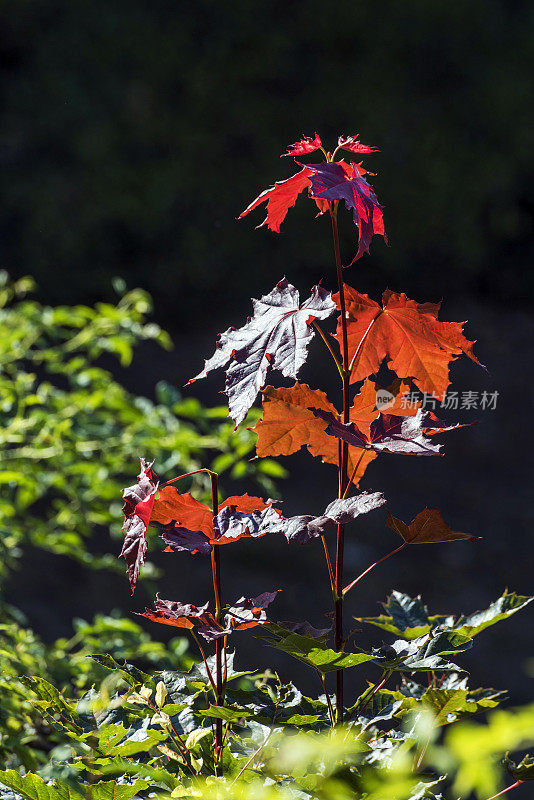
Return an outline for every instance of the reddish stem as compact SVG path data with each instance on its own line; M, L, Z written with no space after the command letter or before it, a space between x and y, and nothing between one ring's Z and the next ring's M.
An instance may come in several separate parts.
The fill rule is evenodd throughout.
M350 420L350 406L348 361L348 341L345 298L337 221L337 206L331 203L330 212L339 294L340 314L342 334L342 369L343 421L346 425ZM336 651L342 651L344 642L343 631L343 589L344 539L344 525L340 524L337 527L335 581L336 598L335 603L335 615L334 644ZM340 449L338 472L338 481L339 497L343 497L347 486L348 477L347 473L348 461L348 443L342 441ZM344 698L343 671L339 669L336 673L336 713L338 724L343 721Z
M351 718L356 714L361 714L367 707L374 696L382 689L385 684L389 679L393 673L393 669L385 673L379 683L374 686L368 695L364 697L362 701L354 710L349 717Z
M345 595L355 585L364 577L378 565L390 557L403 549L407 546L407 542L403 542L403 544L398 547L381 558L372 564L363 572L355 579L343 589L342 594Z
M218 623L222 623L221 579L220 558L220 546L213 545L211 552L211 558L213 582L216 610L215 616ZM216 706L223 706L224 702L223 662L223 638L216 638L216 673L215 677L216 689ZM219 534L216 522L216 518L218 514L218 495L217 474L210 472L212 499L212 508L214 524L214 537L218 538ZM215 721L215 756L217 761L221 753L223 745L223 720L218 717Z
M205 468L201 468L196 470L183 474L167 481L163 484L164 486L178 481L184 478L189 477L193 475L198 474L203 472L211 475L213 474L209 469Z
M525 781L518 780L513 784L504 789L498 793L487 799L490 800L496 800L494 799L500 797L505 794L509 791L515 788L523 783Z

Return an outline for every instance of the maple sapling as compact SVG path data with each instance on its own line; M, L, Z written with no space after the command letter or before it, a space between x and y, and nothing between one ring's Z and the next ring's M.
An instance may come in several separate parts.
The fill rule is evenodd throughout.
M125 490L125 539L123 552L133 591L146 551L146 532L149 522L158 524L168 552L210 556L215 609L156 598L155 611L147 609L143 615L152 620L190 630L198 645L214 691L216 706L224 705L227 662L227 637L234 631L266 624L275 644L315 667L325 691L332 724L344 721L344 669L374 658L372 654L345 652L343 610L345 595L379 564L410 545L476 538L450 529L436 509L424 509L409 526L389 514L387 523L404 541L345 585L344 564L344 526L386 503L383 493L358 490L369 463L382 454L429 456L441 455L433 436L462 426L441 422L433 413L422 410L421 403L402 404L402 396L415 387L422 392L445 393L449 383L449 363L463 353L476 363L472 343L463 335L463 324L439 321L439 304L414 302L402 294L385 291L380 305L344 283L338 228L338 211L342 200L358 230L358 248L349 266L367 252L373 235L385 236L382 209L366 176L372 175L361 164L334 158L340 150L362 154L375 153L377 148L361 144L356 136L340 137L333 154L325 150L318 134L293 144L284 155L298 157L319 151L326 157L322 163L300 164L300 172L262 192L241 214L242 218L264 202L268 213L263 223L275 232L304 189L322 214L330 214L337 292L333 295L321 285L313 287L309 297L302 303L297 289L284 277L265 296L253 301L253 314L241 328L230 328L220 335L214 354L192 381L204 378L214 369L226 369L225 391L236 426L243 422L260 392L263 398L263 417L256 425L258 457L289 455L303 447L337 469L337 495L320 516L304 514L286 518L272 501L246 495L219 500L216 474L210 471L212 507L176 490L176 478L159 487L155 472L143 460L138 485ZM334 604L333 650L325 650L324 631L315 632L308 623L301 623L301 630L268 623L265 610L276 597L277 591L238 601L225 610L221 587L221 548L245 537L253 539L280 534L292 545L321 540ZM297 382L298 372L307 359L309 346L318 332L341 380L341 409L335 407L322 391ZM383 363L398 376L388 390L388 414L377 409L377 394L382 388L374 380ZM395 657L376 655L386 674L407 659L415 670L421 656L401 648ZM269 372L275 371L295 381L291 387L265 386ZM215 715L214 753L219 760L223 745L222 717ZM198 636L215 643L215 675L211 670ZM335 705L326 686L326 671L336 671ZM321 328L337 311L337 328L334 337ZM327 535L336 529L335 554L331 555ZM456 635L454 646L460 651L464 640Z

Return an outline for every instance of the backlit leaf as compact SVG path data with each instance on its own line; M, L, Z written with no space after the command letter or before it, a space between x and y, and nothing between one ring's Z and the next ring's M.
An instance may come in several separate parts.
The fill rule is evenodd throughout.
M319 164L311 164L307 166L314 172L311 179L313 197L331 202L344 201L348 210L352 212L354 222L359 232L359 243L357 252L351 263L358 259L367 252L373 235L382 235L386 241L382 209L372 188L362 175L366 172L355 164L351 164L349 170L345 169L341 163L328 163L324 162Z
M389 368L400 378L413 380L420 390L442 399L449 385L449 363L463 353L479 364L473 352L473 342L466 339L463 333L463 323L442 322L437 319L439 304L420 304L410 299L403 293L384 292L381 305L345 284L345 295L349 352L349 359L355 361L350 381L357 382L377 373L383 361L387 358ZM339 320L336 334L338 342L342 341L341 323ZM333 296L339 308L339 293Z
M314 334L311 322L315 319L325 319L333 313L335 306L328 291L319 286L313 287L311 296L300 306L298 291L284 277L268 295L253 301L254 309L253 317L238 330L231 328L220 335L215 353L205 364L204 370L191 380L203 379L211 370L224 367L230 362L226 372L225 392L228 396L230 413L237 425L244 420L258 393L263 387L269 365L287 377L295 377L306 359L308 346Z
M322 458L323 462L338 465L339 447L335 439L326 433L326 421L313 414L312 407L337 415L337 410L322 391L312 389L306 384L295 383L293 387L283 388L266 387L263 391L263 418L257 422L254 432L258 435L256 450L259 457L289 455L306 446L311 455ZM350 412L350 419L362 431L368 432L370 425L379 415L376 405L378 394L392 398L387 410L401 416L414 416L420 404L404 404L401 397L409 388L408 384L397 381L386 390L367 379L354 399ZM348 473L352 474L355 466L359 463L353 483L358 484L368 465L377 455L372 449L364 452L359 448L349 446Z
M408 544L440 543L461 540L475 540L479 538L469 534L453 531L444 521L439 510L426 508L417 515L409 525L394 517L388 511L387 525L393 530Z
M319 136L316 132L314 138L305 136L300 140L289 146L288 151L280 157L291 156L301 156L315 151L320 148L322 143Z
M350 422L346 424L342 423L336 415L321 409L312 409L315 416L327 422L326 433L347 442L354 447L379 453L384 452L403 455L431 456L439 455L441 446L430 441L427 436L431 431L440 432L462 427L458 424L446 426L439 422L431 412L424 412L420 408L414 416L408 417L380 413L376 419L370 424L368 433L361 431L355 423Z

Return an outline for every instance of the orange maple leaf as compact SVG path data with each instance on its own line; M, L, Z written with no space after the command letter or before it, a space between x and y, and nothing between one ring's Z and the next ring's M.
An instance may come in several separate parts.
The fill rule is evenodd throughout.
M287 455L297 452L301 447L306 446L311 455L322 458L323 462L338 465L339 449L337 440L325 432L327 425L324 421L314 416L311 407L338 414L337 410L322 390L314 390L305 384L295 383L293 387L277 389L268 385L263 391L263 417L253 429L258 435L256 449L259 457ZM370 380L366 380L355 397L350 413L350 421L355 423L362 432L368 432L371 422L378 417L379 412L376 407L377 386ZM354 480L358 484L368 465L376 456L375 452L359 450L354 447L349 447L348 473L352 473L356 464L360 461ZM416 413L417 406L402 408L401 396L410 388L406 382L397 381L388 391L395 397L388 407L388 412L410 417Z
M388 359L388 367L402 379L411 379L421 391L443 398L449 384L449 363L463 353L476 363L480 363L472 352L474 343L466 339L463 333L463 323L439 321L437 317L441 305L432 303L418 304L403 293L384 292L381 306L365 294L361 294L349 286L345 285L349 358L353 365L351 382L357 382L377 373L384 359ZM338 321L336 337L341 344L341 321ZM339 307L339 293L332 297Z
M174 522L190 531L202 531L210 540L214 540L213 511L209 506L196 499L189 493L179 494L175 486L166 485L162 488L154 502L149 522L157 522L164 525ZM231 496L220 504L219 510L231 506L240 512L245 513L260 511L270 506L262 498L246 495L239 496Z

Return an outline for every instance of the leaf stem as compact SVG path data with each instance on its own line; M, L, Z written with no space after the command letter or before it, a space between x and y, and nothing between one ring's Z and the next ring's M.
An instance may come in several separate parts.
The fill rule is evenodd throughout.
M357 583L378 565L390 557L404 549L407 545L407 542L403 542L401 545L378 560L373 563L365 570L355 579L349 584L344 588L342 592L343 596L349 592Z
M350 477L348 480L346 488L342 499L345 499L356 476L359 467L366 451L362 449L362 452Z
M196 643L199 649L204 665L206 669L207 675L215 695L215 697L217 693L217 689L216 684L211 671L209 667L205 653L203 648L200 642L193 629L191 629L190 632Z
M200 468L184 474L183 474L167 481L161 485L165 486L172 483L176 482L184 478L200 473L206 473L211 476L217 475L207 468Z
M509 791L524 783L524 781L518 780L516 782L486 800L494 800L499 797L503 795Z
M346 310L337 218L337 203L330 203L330 212L337 278L339 292L340 314L342 333L342 371L343 421L346 425L350 420L350 407L349 386L350 374L347 369L348 365L348 342ZM335 625L334 642L335 650L339 652L343 650L343 591L344 537L344 525L340 523L337 527L335 583L336 594L335 607ZM338 470L338 497L343 497L347 484L348 444L343 441L340 448ZM337 723L342 723L343 719L344 699L344 681L343 670L337 670L336 675L336 715Z
M372 687L370 687L367 694L364 694L362 700L350 714L349 719L353 717L356 714L361 714L367 707L372 699L383 687L393 673L393 670L383 671L380 681Z
M336 723L336 719L330 697L327 688L325 675L322 673L320 673L320 678L322 683L326 698L328 707L330 720L331 722L331 726L334 727Z
M343 381L343 369L341 363L338 358L332 346L316 320L313 320L312 323L313 327L317 330L323 340L331 355L335 363L341 378Z
M328 548L325 535L323 534L321 538L323 545L325 556L327 566L330 580L332 591L335 600L335 578Z

